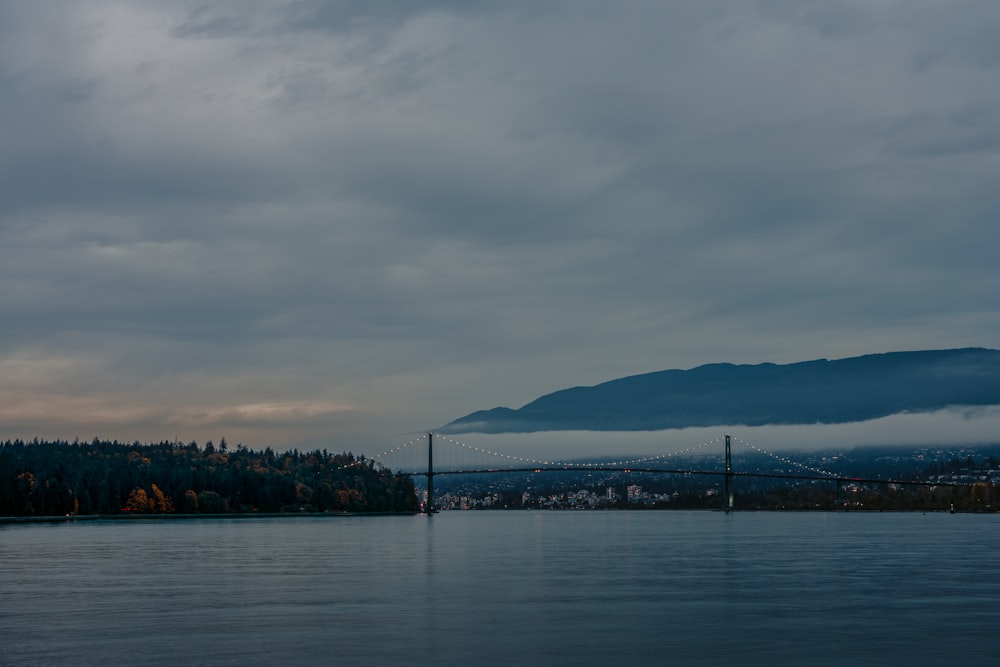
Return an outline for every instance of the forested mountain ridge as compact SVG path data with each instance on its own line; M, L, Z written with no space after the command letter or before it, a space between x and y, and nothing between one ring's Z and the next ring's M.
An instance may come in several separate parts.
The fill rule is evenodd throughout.
M71 514L272 512L320 511L377 512L416 512L418 507L412 478L376 467L373 461L355 457L349 453L333 455L324 451L276 453L269 448L258 452L241 446L228 451L224 440L217 449L210 441L202 449L195 443L126 444L96 440L89 443L8 441L0 443L0 516L49 516Z
M444 433L480 432L491 433L561 430L629 431L729 425L840 423L865 421L903 412L926 412L954 405L1000 405L1000 351L980 348L959 349L884 353L831 361L824 359L782 365L770 363L752 365L710 364L687 370L667 370L622 378L589 387L577 387L549 393L517 409L502 407L474 412L439 429Z

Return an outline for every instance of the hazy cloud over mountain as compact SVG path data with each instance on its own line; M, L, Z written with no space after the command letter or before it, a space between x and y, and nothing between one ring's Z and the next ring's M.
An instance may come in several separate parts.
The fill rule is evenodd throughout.
M252 446L316 445L363 452L485 406L519 405L552 390L650 371L716 362L781 363L908 349L1000 347L996 248L1000 243L999 4L984 1L808 2L276 2L16 1L0 3L0 313L0 437L241 440Z

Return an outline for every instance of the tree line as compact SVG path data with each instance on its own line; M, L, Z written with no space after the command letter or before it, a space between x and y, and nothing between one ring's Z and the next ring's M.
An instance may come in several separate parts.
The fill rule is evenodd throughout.
M161 442L157 444L125 443L95 439L91 442L6 440L0 444L0 516L35 516L141 514L205 514L259 512L414 512L419 509L412 478L377 465L374 461L348 453L332 454L324 450L275 452L269 447L259 452L240 445L231 451L223 439L217 448L211 441L201 447L196 443Z

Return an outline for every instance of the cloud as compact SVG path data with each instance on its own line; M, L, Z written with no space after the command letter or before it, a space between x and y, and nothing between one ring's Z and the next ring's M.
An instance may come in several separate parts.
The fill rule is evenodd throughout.
M531 461L567 461L581 458L606 457L627 460L657 457L664 463L675 457L698 456L721 458L724 451L724 435L731 435L733 456L762 450L773 453L796 451L843 451L866 446L917 447L996 444L995 434L1000 423L1000 408L993 406L970 408L956 407L931 413L894 415L876 420L847 424L748 427L744 425L638 432L542 432L527 434L469 434L436 436L434 450L436 470L467 467L473 461L480 465L499 465L522 459ZM385 455L386 466L417 471L426 467L424 439L401 451Z
M8 376L7 395L25 418L7 420L9 435L64 437L75 429L119 429L126 440L171 438L183 423L185 440L240 434L249 445L382 443L493 405L520 405L545 392L637 373L716 362L784 362L905 349L998 346L995 265L996 226L995 40L988 40L992 3L691 3L406 3L229 2L161 4L137 0L106 0L89 3L8 3L0 7L0 313L0 366L33 360L32 372ZM309 413L306 426L275 419L257 431L243 406L343 406ZM47 403L68 406L63 420L42 420Z

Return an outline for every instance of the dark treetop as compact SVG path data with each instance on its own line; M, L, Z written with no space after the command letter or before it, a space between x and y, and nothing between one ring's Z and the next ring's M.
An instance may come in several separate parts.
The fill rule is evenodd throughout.
M217 448L210 442L200 449L197 444L164 443L149 445L101 441L96 439L90 443L8 441L0 444L0 516L49 516L71 514L283 512L315 511L380 512L409 512L418 509L412 478L376 466L373 461L356 458L350 453L332 455L324 451L276 453L269 448L259 452L240 446L228 452L224 439Z

